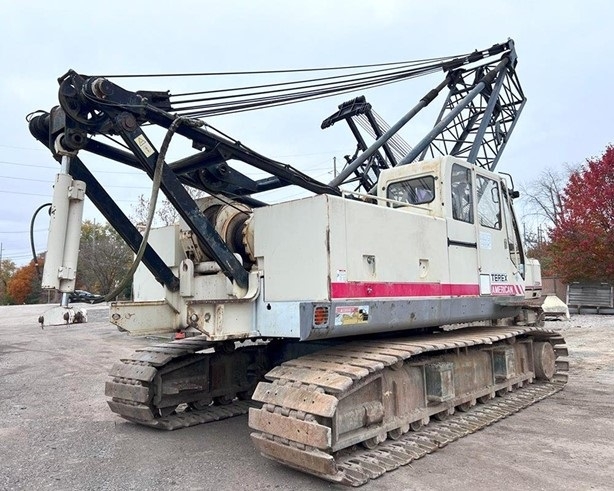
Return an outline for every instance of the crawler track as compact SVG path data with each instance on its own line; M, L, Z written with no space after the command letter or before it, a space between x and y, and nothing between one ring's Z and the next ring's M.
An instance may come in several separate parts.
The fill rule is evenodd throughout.
M354 486L359 486L387 472L409 463L441 448L467 435L475 432L523 409L561 390L565 384L560 382L548 383L537 382L508 395L477 406L465 413L457 413L446 421L431 423L420 431L408 433L396 441L386 441L373 450L359 450L338 458L337 467L344 477L342 483Z
M487 329L470 329L433 336L351 343L287 362L267 374L268 382L259 385L253 398L264 403L262 409L250 409L250 425L256 432L251 434L253 441L264 456L330 481L358 487L390 470L395 469L512 414L562 389L567 379L568 363L558 358L567 354L563 338L555 332L532 327L506 327ZM465 393L431 399L425 397L423 406L405 412L389 400L392 384L400 380L394 371L415 370L426 362L454 359L461 365L465 356L473 356L480 361L486 350L492 358L493 381L485 387L475 383ZM497 375L502 356L513 351L515 362L511 363L504 377ZM340 414L349 407L361 409L362 427L348 425L353 413ZM377 394L367 388L376 383L381 383L382 403L377 403ZM542 373L544 365L548 380L533 381L537 374ZM416 428L431 420L422 430L408 432L410 427ZM420 399L420 390L404 392ZM387 370L392 383L386 382L382 374ZM432 421L431 417L442 419L455 414L444 421ZM542 352L547 361L538 363ZM463 377L464 373L460 370L456 376ZM352 403L344 406L344 400Z
M220 392L214 393L219 404L211 403L209 373L199 374L182 373L182 377L172 377L169 382L164 378L174 369L179 371L199 356L204 359L216 355L212 353L196 354L212 347L214 344L200 336L156 345L138 350L112 367L110 374L111 379L106 383L105 394L111 398L108 403L112 411L132 422L160 429L172 430L229 418L247 413L250 407L256 407L257 403L247 400L238 400L234 398L238 387L229 387L227 393ZM195 404L204 399L205 403Z

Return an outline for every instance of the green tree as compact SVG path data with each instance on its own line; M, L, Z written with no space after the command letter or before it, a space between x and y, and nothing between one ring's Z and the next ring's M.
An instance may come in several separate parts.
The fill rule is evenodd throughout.
M547 240L543 241L539 241L528 245L526 253L529 258L537 259L540 263L542 276L547 277L558 276L557 272L553 267L553 250L552 243Z
M3 259L0 264L0 304L9 304L9 298L7 290L8 283L14 274L17 268L15 264L12 260L8 259Z
M133 260L133 253L116 231L108 224L100 224L87 220L82 224L79 259L77 269L77 288L103 294L109 293L123 279Z

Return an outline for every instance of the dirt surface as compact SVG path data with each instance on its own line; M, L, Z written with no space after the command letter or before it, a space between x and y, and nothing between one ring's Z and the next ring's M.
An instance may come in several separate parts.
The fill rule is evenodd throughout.
M118 358L155 341L123 335L107 322L107 309L101 306L89 310L90 323L41 329L36 321L45 306L0 307L0 489L116 490L147 489L214 489L219 490L264 489L346 489L288 469L259 456L251 444L246 416L168 433L140 427L116 417L107 407L103 391L108 370ZM561 330L570 349L570 381L564 391L496 424L369 483L363 490L510 489L613 489L614 477L614 316L574 316L570 321L549 322L547 326Z

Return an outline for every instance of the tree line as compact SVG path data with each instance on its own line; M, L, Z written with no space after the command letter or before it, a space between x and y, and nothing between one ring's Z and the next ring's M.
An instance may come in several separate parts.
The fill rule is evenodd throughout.
M79 257L77 269L76 289L89 291L94 293L105 294L109 292L120 282L132 263L133 253L113 228L108 224L102 224L87 220L82 224ZM45 253L38 255L36 262L32 259L29 264L18 268L12 260L6 258L2 262L0 272L0 304L45 303L49 300L55 301L47 292L41 289L41 275L43 270ZM128 287L121 297L129 298L131 287Z

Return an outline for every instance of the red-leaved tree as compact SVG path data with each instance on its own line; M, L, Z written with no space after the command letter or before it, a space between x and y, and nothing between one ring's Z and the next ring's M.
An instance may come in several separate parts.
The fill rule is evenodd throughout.
M35 288L35 284L39 281L33 261L31 263L16 270L14 274L7 284L7 292L12 303L16 304L33 303L32 299Z
M561 218L551 232L553 259L553 268L567 281L602 281L614 283L614 146L609 145L602 156L588 160L580 169L572 173L563 192Z

